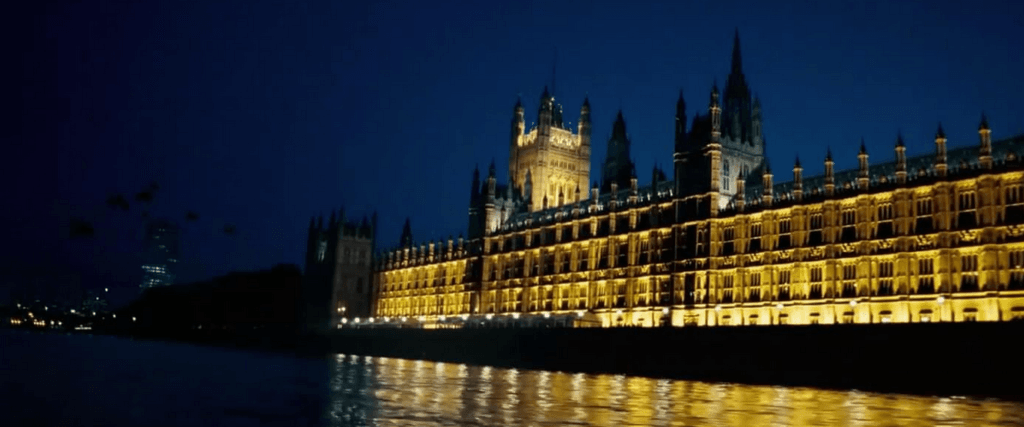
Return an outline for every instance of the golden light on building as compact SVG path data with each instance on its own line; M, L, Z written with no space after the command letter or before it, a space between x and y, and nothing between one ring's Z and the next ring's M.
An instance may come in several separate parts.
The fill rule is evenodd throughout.
M531 213L527 220L435 254L405 249L391 254L376 267L376 316L412 316L427 322L481 315L490 322L495 314L544 316L592 314L604 326L659 326L657 319L666 316L671 326L1002 321L1024 318L1024 165L1019 152L1024 136L991 143L994 160L983 169L973 146L946 150L949 166L942 175L923 159L934 159L930 154L905 159L913 171L902 185L896 180L892 163L877 165L868 186L854 186L858 170L837 172L832 179L838 188L828 197L822 189L827 177L804 178L800 186L807 194L798 202L791 197L793 182L774 184L771 204L748 196L741 211L734 200L716 215L658 222L678 208L679 198L639 198L612 208L609 195L598 200L596 209L582 210L578 204Z
M794 163L792 180L772 172L763 154L760 100L751 99L740 68L737 36L730 85L721 97L717 85L711 90L707 112L695 118L689 131L683 98L677 104L673 178L654 168L650 186L639 187L635 171L621 182L586 189L591 159L578 157L589 150L589 102L585 100L577 132L561 124L561 110L545 90L537 128L527 131L520 103L513 115L509 183L498 185L493 163L484 183L475 171L470 198L468 237L403 246L378 256L373 267L373 316L418 317L421 324L436 324L443 315L448 326L593 326L688 327L752 325L863 324L1024 320L1024 134L994 142L986 118L979 127L979 143L952 147L941 128L920 155L909 156L902 137L897 137L892 161L871 163L865 146L848 159L853 168L838 171L831 152L824 153L824 174L805 177L799 159ZM631 165L629 158L609 158L605 167ZM562 149L572 159L540 158Z

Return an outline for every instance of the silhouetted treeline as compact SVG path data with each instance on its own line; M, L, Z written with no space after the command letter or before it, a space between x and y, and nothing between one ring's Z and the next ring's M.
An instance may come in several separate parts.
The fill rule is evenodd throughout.
M125 319L132 317L136 318L132 329L163 333L180 333L186 331L236 331L295 332L298 324L298 299L301 292L302 274L298 267L293 265L278 265L272 269L258 272L233 273L207 281L189 284L152 288L145 291L141 298L118 313Z

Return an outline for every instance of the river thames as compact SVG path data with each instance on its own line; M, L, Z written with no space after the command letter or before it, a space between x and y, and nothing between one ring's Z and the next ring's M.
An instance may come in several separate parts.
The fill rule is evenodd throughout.
M323 358L298 358L285 355L102 336L43 334L0 330L0 356L2 425L29 426L155 425L280 426L499 426L506 425L649 426L1007 426L1024 424L1024 405L1015 401L955 396L922 396L808 388L711 383L623 376L523 370L339 354Z

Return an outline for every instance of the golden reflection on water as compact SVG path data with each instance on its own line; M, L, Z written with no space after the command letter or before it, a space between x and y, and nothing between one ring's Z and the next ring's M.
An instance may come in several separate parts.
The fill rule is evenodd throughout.
M659 379L618 375L602 375L509 369L375 357L338 356L332 362L330 385L329 425L406 425L417 426L440 425L582 425L593 426L704 425L727 426L1004 426L1024 424L1024 405L995 399L984 399L916 396L773 386L758 386Z

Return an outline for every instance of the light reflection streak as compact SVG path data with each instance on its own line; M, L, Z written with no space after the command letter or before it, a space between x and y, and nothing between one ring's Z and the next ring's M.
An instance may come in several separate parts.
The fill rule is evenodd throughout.
M733 426L760 425L881 425L904 426L962 425L1020 425L1024 420L1024 407L1011 402L970 398L944 398L786 387L694 382L621 376L519 370L361 356L357 359L340 354L331 359L330 400L325 409L332 425L581 425L604 426L633 425L710 425Z

